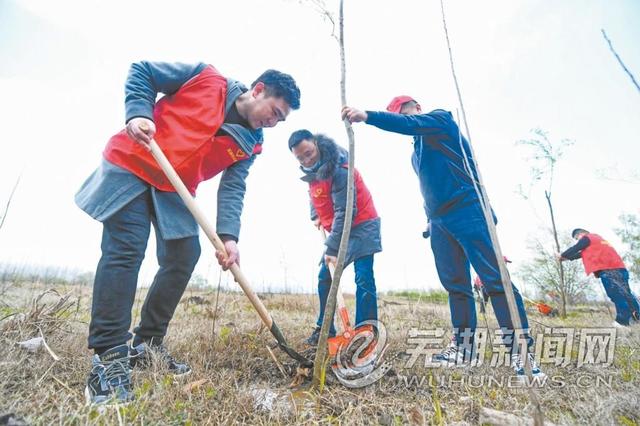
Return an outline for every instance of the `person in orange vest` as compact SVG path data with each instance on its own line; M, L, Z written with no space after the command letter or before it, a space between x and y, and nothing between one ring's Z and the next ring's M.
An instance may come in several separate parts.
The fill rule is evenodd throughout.
M616 307L616 318L613 326L629 326L631 320L640 321L640 307L636 298L629 287L629 274L622 259L611 245L600 236L580 228L572 230L572 236L578 243L558 255L559 261L582 259L587 276L592 273L596 278L600 278L607 295Z
M109 139L100 166L85 182L75 197L77 205L89 215L103 224L102 253L95 275L88 343L95 353L85 392L88 403L125 403L132 400L131 367L147 367L153 363L167 369L174 375L188 374L191 370L186 363L175 361L162 343L170 321L200 256L200 248L197 223L152 156L148 144L154 138L193 195L200 183L222 172L218 193L217 230L228 254L215 253L224 270L239 261L238 241L246 178L251 166L262 149L263 127L272 127L285 120L291 110L299 109L300 91L291 75L274 70L266 70L249 87L223 75L213 66L204 63L188 64L143 61L132 64L125 85L125 128ZM140 266L143 260L152 223L155 228L159 269L148 292L140 313L140 322L132 335L129 331ZM132 347L126 343L133 337Z
M316 327L306 343L313 346L317 345L327 299L332 280L328 267L329 263L336 263L345 219L348 175L348 152L329 137L321 134L312 134L309 130L303 129L292 133L288 142L289 148L300 164L300 168L304 175L301 180L309 184L311 219L318 228L323 227L329 234L325 242L326 247L318 277L318 290L320 306ZM374 205L372 197L359 172L354 169L354 210L345 264L354 263L356 290L356 327L364 321L377 320L377 296L373 269L374 255L382 250L381 242L380 221ZM335 328L332 320L330 328L330 336L335 336Z

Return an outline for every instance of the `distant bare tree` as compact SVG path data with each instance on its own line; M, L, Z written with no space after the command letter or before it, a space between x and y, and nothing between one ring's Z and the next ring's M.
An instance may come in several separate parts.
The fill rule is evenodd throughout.
M559 254L560 250L555 214L553 208L552 199L553 181L557 163L563 156L566 148L574 143L571 140L563 139L558 142L554 142L550 139L547 132L539 128L531 130L532 137L528 139L517 141L518 145L529 147L531 151L529 158L531 166L530 170L531 178L529 193L534 186L540 183L544 185L544 193L547 203L550 215L553 237L555 241L556 250ZM566 317L567 294L568 290L565 280L564 268L561 262L557 260L559 272L559 292L561 299L560 314L563 318ZM530 196L521 191L523 197L527 198Z
M540 297L551 293L559 295L564 291L567 303L571 304L582 303L595 296L595 287L599 283L586 275L581 262L564 262L562 272L560 268L560 263L556 260L554 246L555 242L551 231L547 229L541 236L529 240L528 248L529 252L528 260L518 269L517 274L525 283L534 285ZM561 239L562 247L567 247L573 244L568 231L563 231ZM562 273L563 282L560 278Z
M624 254L624 258L627 268L633 275L635 280L640 281L640 214L623 213L619 217L622 227L614 229L616 233L629 248Z
M188 284L190 288L201 289L205 289L209 287L208 281L206 277L204 275L197 273L193 273L189 280Z
M595 174L599 179L607 180L626 183L636 184L640 184L640 171L626 170L622 169L615 165L607 168L602 168L596 169Z

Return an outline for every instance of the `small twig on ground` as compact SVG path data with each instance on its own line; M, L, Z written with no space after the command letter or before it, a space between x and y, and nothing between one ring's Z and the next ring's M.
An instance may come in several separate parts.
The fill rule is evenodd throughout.
M60 380L56 377L52 375L51 377L58 383L62 386L69 391L73 393L78 393L77 390L74 390L71 388L65 383Z
M414 303L411 309L412 311L412 315L415 315L416 308L418 307L421 301L422 295L421 293L418 298L418 299L415 304Z
M271 349L267 344L266 347L268 351L275 363L284 378L288 378L287 374L286 374L282 365L278 360L275 355Z
M189 394L195 391L201 387L203 385L210 381L208 378L204 378L206 379L200 379L193 382L188 383L182 387L181 391L185 394Z
M221 285L222 271L222 269L220 269L215 302L213 319L212 324L212 339L214 344L215 342L215 328L217 316L218 308L218 304Z
M124 424L121 413L120 412L120 406L118 403L115 408L116 408L116 412L119 426L123 426Z
M42 376L36 381L36 385L37 387L46 376L53 367L54 367L55 363L52 363Z
M52 350L46 342L46 340L41 329L39 328L38 328L40 335L42 338L42 342L44 347L50 355L54 360L55 361L59 361L60 359Z

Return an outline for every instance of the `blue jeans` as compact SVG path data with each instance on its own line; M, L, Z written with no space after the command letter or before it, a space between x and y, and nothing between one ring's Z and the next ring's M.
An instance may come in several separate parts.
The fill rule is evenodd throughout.
M200 244L197 236L172 240L163 240L157 230L156 221L150 191L147 190L103 222L102 255L97 267L93 290L92 311L89 332L89 348L101 350L126 343L133 336L129 331L132 318L131 312L134 302L139 270L144 257L152 222L156 230L157 248L157 259L160 267L148 292L141 311L140 323L134 330L137 340L148 340L161 341L166 333L169 322L186 287L200 255Z
M357 325L366 320L377 320L377 296L373 268L374 254L355 259L354 263L356 290L356 319L355 324ZM322 324L326 304L331 284L331 276L329 270L324 261L322 261L318 277L318 291L320 302L319 316L317 322L319 328ZM330 329L330 335L334 336L336 332L333 320Z
M471 206L455 210L443 216L431 219L431 245L440 281L449 295L450 314L456 340L459 346L464 343L461 333L466 330L470 331L471 343L477 324L477 319L470 273L470 264L474 268L489 295L498 323L503 330L508 330L513 334L513 327L495 253L491 241L487 225L479 206ZM512 286L523 330L528 330L528 321L523 301L515 285ZM533 340L526 332L524 336L529 347L533 344ZM504 342L507 346L512 347L507 337Z
M626 269L623 268L619 269L606 270L600 271L599 275L607 295L615 305L616 309L616 322L624 325L628 325L634 311L640 314L640 307L636 298L632 293L628 283L629 275Z

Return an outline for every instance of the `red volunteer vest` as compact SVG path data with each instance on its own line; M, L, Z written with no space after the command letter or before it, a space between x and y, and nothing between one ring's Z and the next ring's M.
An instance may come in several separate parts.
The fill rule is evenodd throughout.
M581 255L586 274L588 275L594 272L599 271L613 269L625 268L624 262L612 246L608 242L598 235L589 233L585 236L590 240L590 245L582 251Z
M246 153L242 151L231 136L215 136L224 120L227 89L227 80L213 66L207 66L203 71L183 85L176 93L164 97L155 104L153 118L156 128L155 139L191 193L194 194L199 183L216 175L236 162L250 158ZM110 162L124 168L151 185L163 191L176 192L149 151L127 137L126 130L122 130L110 139L104 152L104 157ZM252 154L261 153L262 144L256 144Z
M318 180L309 183L309 190L312 203L324 229L329 232L331 231L334 217L334 210L333 201L331 196L332 184L332 179ZM373 219L378 217L371 195L360 174L357 170L354 170L354 186L356 190L356 207L357 211L352 224L352 227L357 225L367 220ZM347 168L347 164L341 167Z

